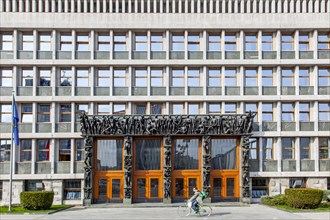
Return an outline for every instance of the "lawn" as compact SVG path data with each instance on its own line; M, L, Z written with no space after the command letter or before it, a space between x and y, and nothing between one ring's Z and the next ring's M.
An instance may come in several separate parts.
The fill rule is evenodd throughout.
M287 205L278 205L274 206L270 206L273 207L283 210L291 212L313 212L326 211L330 211L330 206L322 205L324 206L320 205L318 208L314 209L301 209L293 208Z
M12 206L12 210L10 213L8 210L8 206L0 206L0 215L3 214L26 214L24 213L33 214L48 214L57 211L65 209L70 207L72 206L66 205L53 205L50 209L44 210L29 210L22 208L24 207L18 206Z

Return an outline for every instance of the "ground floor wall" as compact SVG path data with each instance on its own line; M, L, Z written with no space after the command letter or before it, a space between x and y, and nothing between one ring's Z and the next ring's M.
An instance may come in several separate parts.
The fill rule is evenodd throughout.
M264 196L263 193L258 193L265 189L267 195L272 196L280 194L284 194L285 189L293 187L293 185L296 187L300 187L313 188L323 190L330 190L330 177L300 177L298 178L294 177L290 178L286 177L267 177L263 178L251 178L252 186L252 202L259 202L261 196ZM68 180L39 180L32 182L34 183L41 182L43 189L39 190L47 190L54 191L54 197L53 204L61 204L82 205L83 203L84 192L83 189L83 179L76 179L75 181L81 182L80 188L76 189L69 189L65 188L66 182ZM20 193L29 190L26 188L32 186L28 184L30 180L14 180L12 183L12 190L13 194L12 199L12 204L20 204ZM9 204L9 180L0 180L2 183L0 202L0 206ZM71 192L70 190L79 190L80 197L72 198L68 199L68 191ZM252 185L253 183L260 179L264 179L267 184L265 187Z

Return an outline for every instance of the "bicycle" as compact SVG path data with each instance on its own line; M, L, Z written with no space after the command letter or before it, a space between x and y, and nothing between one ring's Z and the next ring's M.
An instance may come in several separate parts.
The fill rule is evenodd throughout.
M208 205L204 205L198 204L197 207L198 207L197 211L192 208L191 205L191 201L189 204L186 200L184 204L184 205L179 206L178 209L178 213L180 217L188 216L192 213L198 214L200 216L210 216L212 213L212 208Z

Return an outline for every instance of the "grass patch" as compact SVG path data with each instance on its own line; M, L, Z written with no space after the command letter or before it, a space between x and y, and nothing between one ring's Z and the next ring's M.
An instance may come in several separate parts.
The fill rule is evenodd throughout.
M291 207L287 205L281 205L269 206L272 207L277 208L285 211L294 212L315 212L330 211L330 206L326 205L322 205L322 203L318 208L312 209L299 209Z
M62 210L71 207L70 205L54 205L49 208L51 209L43 210L32 210L24 209L23 207L19 206L12 206L12 210L10 213L8 210L8 206L0 206L0 215L3 214L26 214L24 213L33 214L48 214L53 212Z

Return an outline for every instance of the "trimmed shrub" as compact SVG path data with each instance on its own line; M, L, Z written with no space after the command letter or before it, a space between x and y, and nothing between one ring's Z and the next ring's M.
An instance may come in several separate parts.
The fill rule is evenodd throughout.
M33 210L44 210L49 209L52 205L54 196L54 192L52 191L34 191L32 192L21 192L20 195L20 202L22 207L26 209Z
M282 194L277 195L272 197L262 197L261 199L261 203L267 205L271 206L282 205L286 205L286 196Z
M287 189L285 190L285 194L287 198L287 205L288 205L294 208L307 209L312 209L317 208L320 204L322 200L323 195L323 191L318 189L303 188L295 189L297 188L293 188L291 189Z

